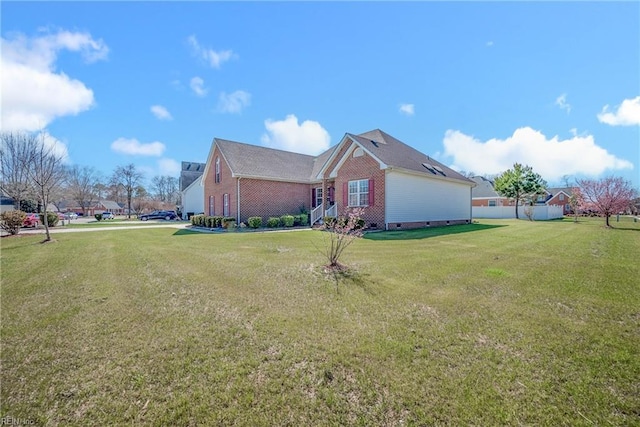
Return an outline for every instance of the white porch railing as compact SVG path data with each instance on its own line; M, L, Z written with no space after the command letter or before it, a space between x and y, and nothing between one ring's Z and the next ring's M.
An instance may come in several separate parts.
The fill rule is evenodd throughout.
M324 213L324 208L323 204L320 204L319 206L315 208L311 211L310 224L311 225L313 226L318 220L322 219L323 211Z
M337 205L335 204L325 211L325 216L330 217L337 217Z

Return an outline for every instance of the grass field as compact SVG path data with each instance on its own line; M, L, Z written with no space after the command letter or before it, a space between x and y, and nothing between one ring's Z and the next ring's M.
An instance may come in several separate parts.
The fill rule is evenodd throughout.
M149 229L56 234L54 243L40 244L41 236L8 237L1 240L1 415L39 425L241 425L245 426L378 425L543 425L547 426L640 425L640 224L626 219L605 230L602 218L543 222L483 220L475 224L436 229L369 234L349 247L342 261L352 268L348 274L334 277L323 272L323 232L198 234L187 230Z

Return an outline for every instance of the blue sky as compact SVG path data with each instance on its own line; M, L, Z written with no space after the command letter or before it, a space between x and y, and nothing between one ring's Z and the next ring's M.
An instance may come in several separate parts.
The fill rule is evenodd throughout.
M640 3L468 2L232 2L1 2L2 62L2 130L44 132L45 138L68 156L68 163L93 166L108 177L116 166L135 163L149 179L160 174L178 175L181 160L205 162L214 137L313 154L339 142L343 135L379 128L455 169L490 175L500 173L518 162L530 165L551 184L562 184L562 176L583 177L621 176L640 188Z

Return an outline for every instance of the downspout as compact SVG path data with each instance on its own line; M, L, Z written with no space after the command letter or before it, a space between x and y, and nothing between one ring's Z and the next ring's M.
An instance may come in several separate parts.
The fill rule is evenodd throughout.
M240 223L240 181L241 177L238 177L237 180L237 219L236 223L239 227Z

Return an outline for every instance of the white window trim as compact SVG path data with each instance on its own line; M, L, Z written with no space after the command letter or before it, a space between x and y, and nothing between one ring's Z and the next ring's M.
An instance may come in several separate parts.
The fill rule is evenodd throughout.
M323 196L323 188L321 187L317 187L315 190L315 205L316 207L321 205L324 201Z
M356 180L348 181L347 187L348 193L348 207L365 207L369 205L369 179L362 179L360 180ZM352 183L356 183L356 191L352 193ZM357 204L352 204L352 196L357 199ZM361 202L364 195L366 199L366 204ZM363 191L363 187L366 182L366 191Z

